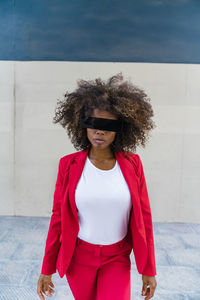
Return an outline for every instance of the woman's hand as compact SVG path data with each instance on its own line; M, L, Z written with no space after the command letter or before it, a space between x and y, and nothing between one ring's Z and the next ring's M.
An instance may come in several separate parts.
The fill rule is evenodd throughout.
M148 296L143 299L147 300L153 297L157 284L155 277L156 276L150 276L142 275L143 284L142 291L141 295L144 296ZM149 286L151 287L146 287Z
M37 287L37 292L41 300L45 300L45 298L43 294L42 295L42 291L46 296L50 296L50 297L52 296L51 292L52 293L56 292L50 287L53 287L54 289L54 285L52 281L51 280L52 275L46 275L40 274L40 276L38 280Z

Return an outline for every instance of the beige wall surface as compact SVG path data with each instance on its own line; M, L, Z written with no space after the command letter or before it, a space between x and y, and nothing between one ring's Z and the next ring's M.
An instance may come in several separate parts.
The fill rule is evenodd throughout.
M153 221L168 222L185 222L200 223L200 118L200 65L184 64L130 63L74 62L42 62L0 61L0 136L1 140L0 155L0 215L35 216L51 216L51 211L59 158L72 152L76 152L65 131L60 125L52 123L57 100L62 100L66 91L71 91L76 87L78 79L92 79L99 77L105 79L121 71L125 80L129 80L145 90L150 97L154 112L154 121L157 127L153 130L146 148L138 148L137 152L142 159L151 205Z

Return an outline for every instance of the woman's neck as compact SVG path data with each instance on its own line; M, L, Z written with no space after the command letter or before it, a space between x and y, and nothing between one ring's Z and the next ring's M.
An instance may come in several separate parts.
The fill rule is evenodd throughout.
M100 161L109 160L115 158L115 157L113 153L110 148L102 149L97 149L92 147L92 149L91 147L88 153L89 158L94 159L92 160Z

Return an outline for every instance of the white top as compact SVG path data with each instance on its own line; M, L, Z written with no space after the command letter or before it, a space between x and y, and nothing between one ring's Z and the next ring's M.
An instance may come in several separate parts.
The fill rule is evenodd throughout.
M79 224L79 230L78 237L90 243L97 244L102 244L106 245L116 243L125 237L127 233L130 213L132 206L131 195L126 181L124 178L117 160L115 166L109 170L102 170L96 167L90 160L88 156L87 156L83 171L76 187L75 198L76 206L78 210Z

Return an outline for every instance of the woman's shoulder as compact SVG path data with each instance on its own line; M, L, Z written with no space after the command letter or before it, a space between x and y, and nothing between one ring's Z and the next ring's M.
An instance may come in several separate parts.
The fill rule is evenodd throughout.
M61 163L64 164L74 159L79 153L80 152L82 151L77 151L79 152L75 152L62 156L60 159Z
M70 166L73 162L74 159L79 152L82 152L80 151L76 152L74 152L63 156L59 158L59 170L62 175L64 175L64 173L67 173L70 168Z
M61 157L60 160L65 161L70 159L74 157L77 153L78 152L74 152L69 154L68 154Z
M135 172L138 176L141 174L141 168L143 168L142 166L142 162L140 157L139 154L130 152L127 151L125 154L126 157L134 168Z
M61 165L65 165L65 166L71 163L75 158L80 156L81 154L82 156L83 150L79 151L78 151L65 155L60 158L60 160L59 160Z
M138 154L128 151L125 152L125 157L131 161L132 163L136 163L137 164L139 162L140 158L139 154Z

